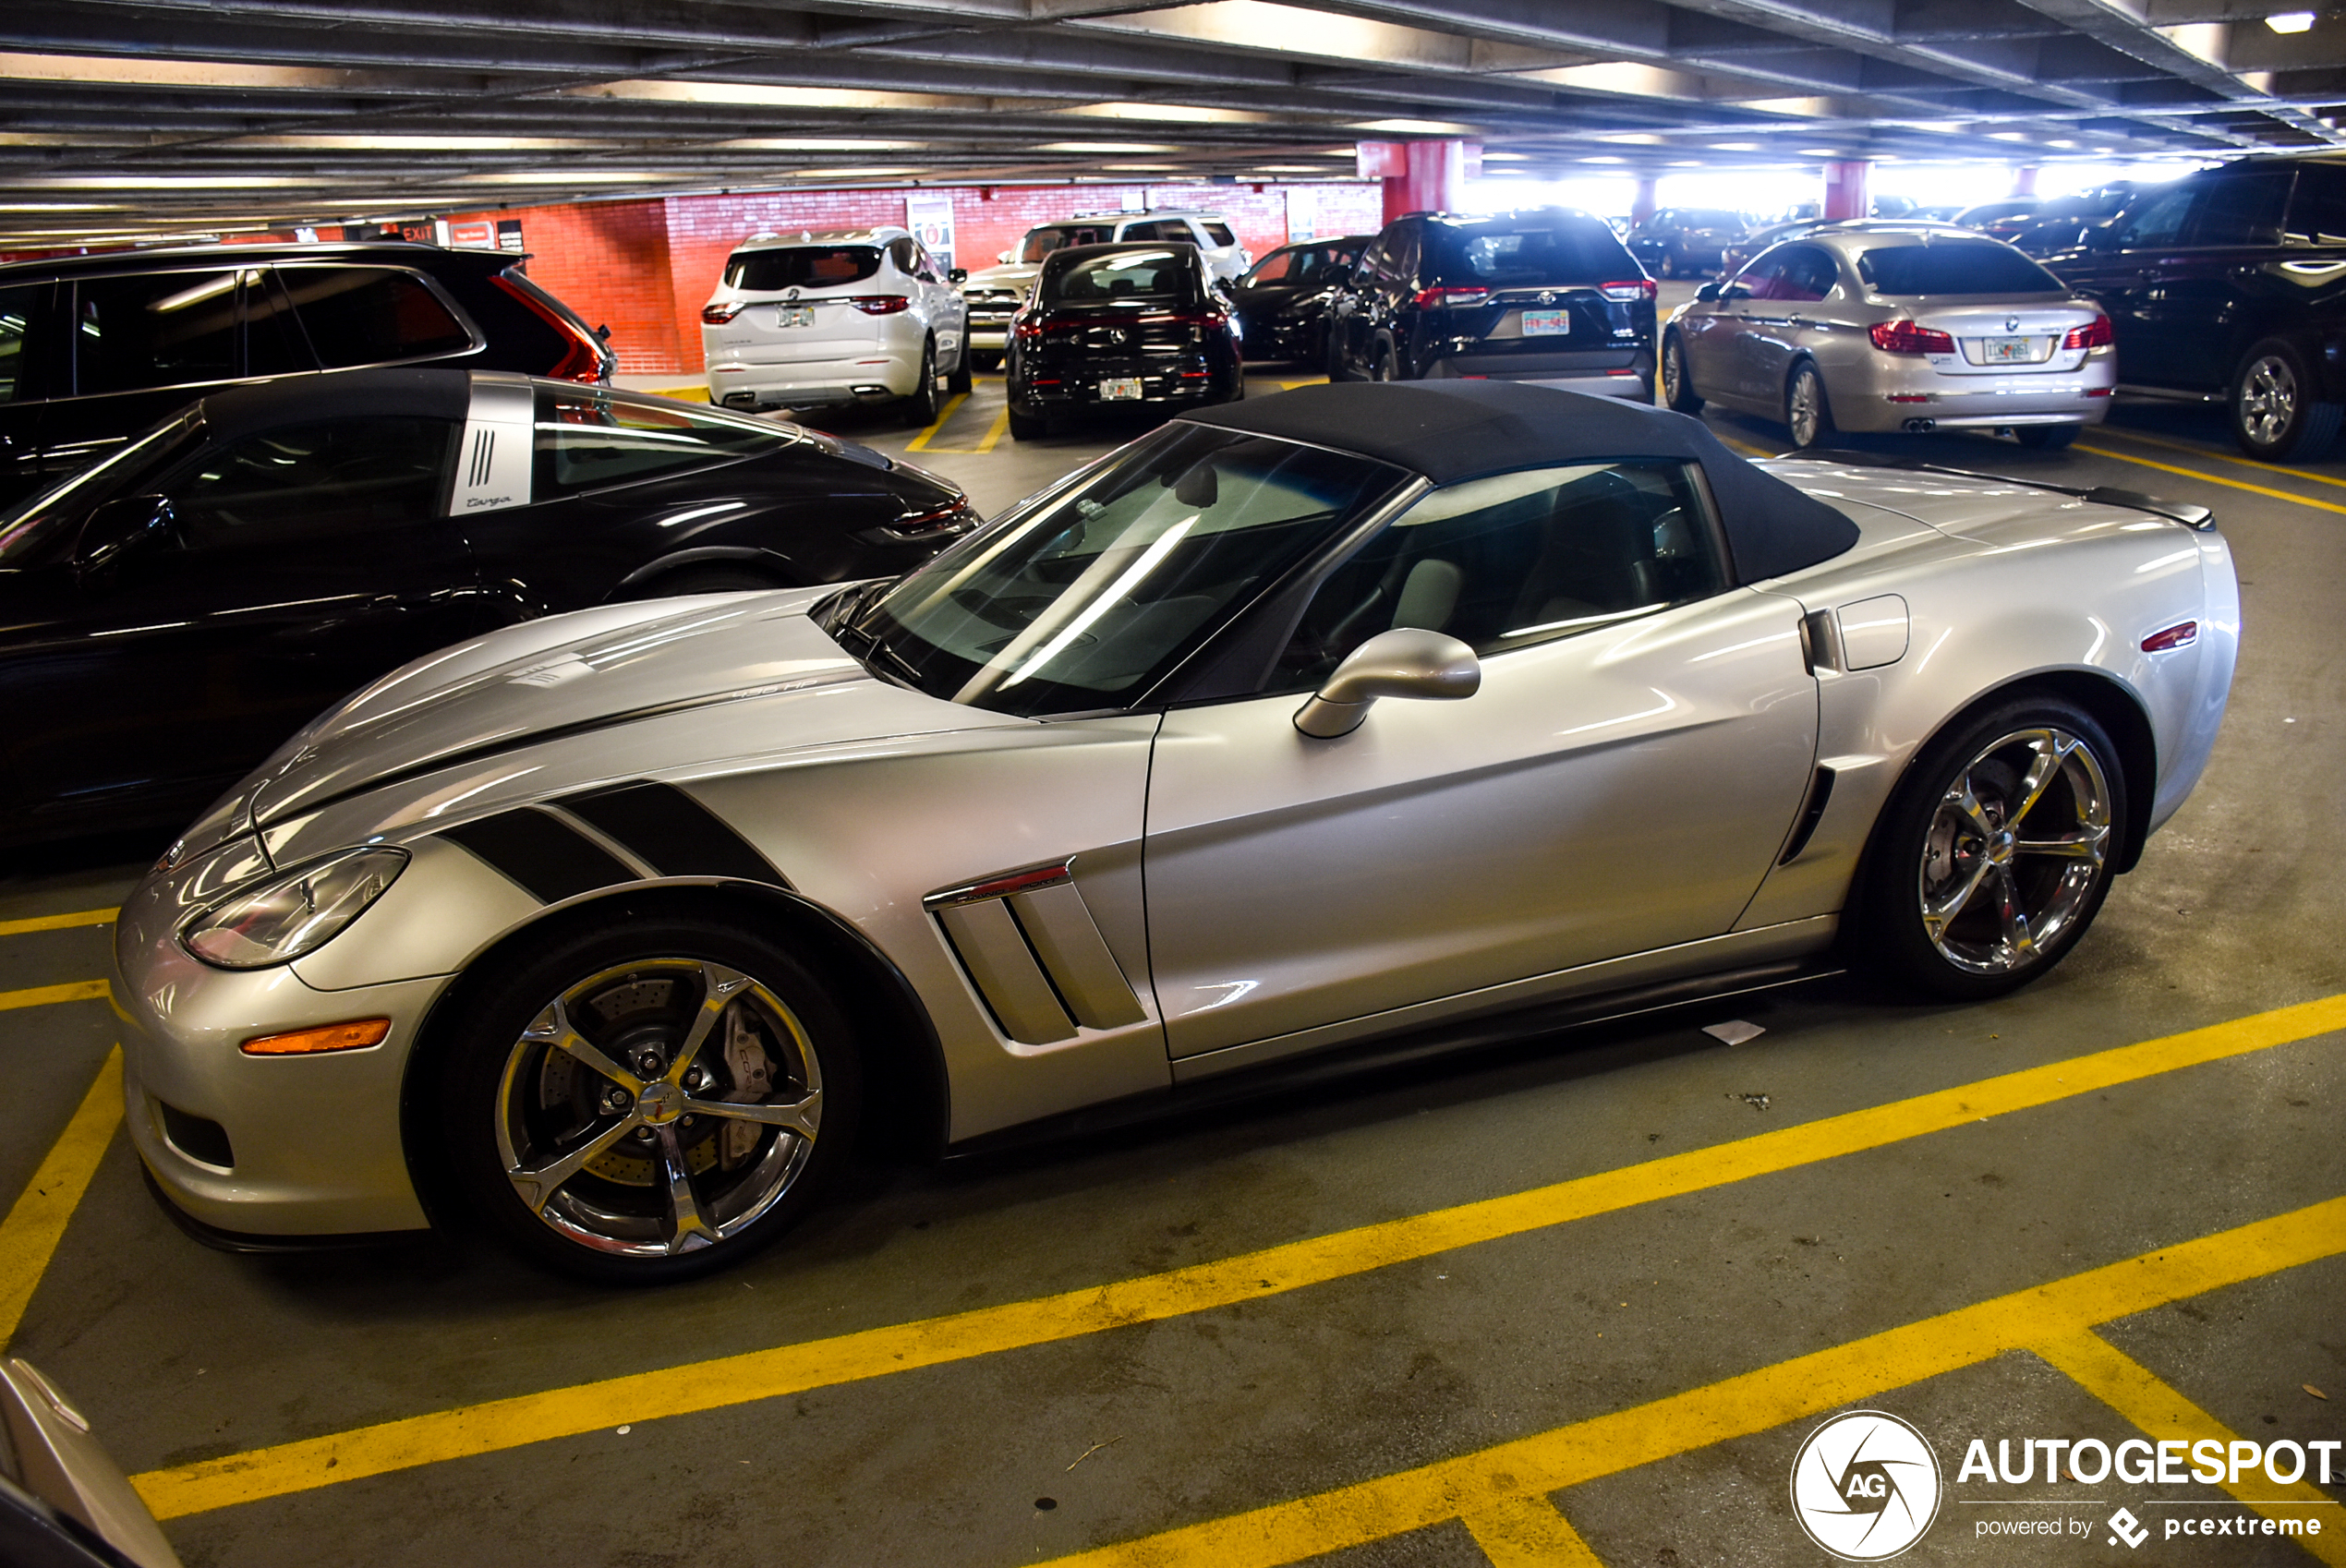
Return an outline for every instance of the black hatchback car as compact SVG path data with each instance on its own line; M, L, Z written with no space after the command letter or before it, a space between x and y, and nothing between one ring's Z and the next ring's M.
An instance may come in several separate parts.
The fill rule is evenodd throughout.
M62 478L200 395L238 382L369 366L429 362L607 384L615 361L610 348L572 310L525 276L521 258L507 252L387 243L218 246L103 253L0 266L0 506Z
M1362 254L1330 311L1330 379L1389 380L1457 378L1530 380L1585 392L1651 401L1656 361L1656 285L1603 221L1574 210L1551 208L1470 218L1429 214L1407 216L1388 225Z
M1009 432L1021 440L1046 434L1056 421L1076 414L1128 404L1188 407L1235 401L1244 396L1243 364L1230 302L1208 271L1201 251L1191 245L1118 244L1072 247L1052 252L1044 262L1029 303L1012 320L1006 373Z
M330 703L409 660L492 628L614 599L895 576L976 524L956 487L874 452L792 426L567 382L498 373L425 368L347 372L222 392L195 404L75 478L0 518L0 844L182 823Z
M2317 457L2335 440L2346 412L2346 155L2258 156L2202 172L2140 194L2116 218L2085 231L2082 245L2042 259L2066 284L2098 300L2112 323L2122 393L2224 405L2239 447L2254 458Z
M1320 367L1326 362L1326 312L1354 264L1374 236L1362 235L1293 243L1271 251L1230 286L1245 350L1254 360L1287 359Z

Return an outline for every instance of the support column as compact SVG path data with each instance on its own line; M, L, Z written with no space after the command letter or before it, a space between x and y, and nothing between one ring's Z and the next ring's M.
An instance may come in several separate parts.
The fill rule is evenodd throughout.
M1457 206L1466 181L1468 142L1454 140L1395 142L1361 142L1356 145L1360 174L1382 179L1385 220L1387 223L1409 212L1450 210Z
M1630 213L1633 225L1643 223L1653 215L1658 209L1657 176L1644 175L1637 179L1635 195Z
M2038 166L2022 166L2015 170L2009 195L2013 198L2032 198L2036 196L2039 171Z
M1824 166L1824 190L1822 216L1827 222L1867 218L1870 213L1869 175L1871 166L1868 161L1828 162Z

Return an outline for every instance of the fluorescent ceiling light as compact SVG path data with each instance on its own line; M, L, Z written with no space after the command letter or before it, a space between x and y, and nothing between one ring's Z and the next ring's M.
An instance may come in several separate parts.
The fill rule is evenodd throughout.
M556 90L561 96L672 103L768 107L865 110L958 110L985 112L992 109L991 100L976 97L859 89L843 89L699 80L627 79Z
M0 52L0 78L115 84L246 89L337 89L381 79L371 74L337 69L158 58L99 57Z
M2026 133L2013 131L1989 132L1989 139L2011 142L2019 142L2030 139Z
M71 202L24 202L20 203L0 203L0 211L12 212L127 211L134 209L127 204Z
M656 172L590 169L562 170L495 171L465 175L457 177L467 183L526 185L577 185L634 183L683 177L680 175Z
M832 178L848 178L868 176L900 176L921 172L913 166L855 166L852 167L812 168L785 171L789 177L804 179Z
M1040 151L1079 153L1166 153L1182 151L1177 144L1097 141L1062 141L1041 144L1034 150Z
M223 144L235 147L327 151L464 151L584 150L609 145L605 139L587 138L365 133L361 134L264 134L232 139Z
M1269 174L1324 174L1324 170L1318 165L1305 164L1255 164L1255 172Z
M1115 119L1157 120L1184 123L1253 124L1271 123L1277 117L1267 113L1200 106L1129 102L1106 102L1091 104L1071 106L1051 111L1058 115Z
M1711 144L1712 150L1734 151L1760 151L1763 145L1760 143L1745 141Z
M784 137L761 137L731 139L713 144L713 150L731 151L875 151L923 150L932 145L926 141L853 138Z
M1665 139L1653 133L1612 133L1598 137L1596 139L1614 145L1636 145L1651 146L1662 145Z
M1521 153L1506 151L1485 151L1482 155L1484 163L1498 162L1531 162L1530 155Z
M1765 113L1819 118L1842 117L1842 108L1832 98L1819 96L1736 100L1739 107Z
M1460 123L1417 119L1405 117L1352 123L1350 129L1388 134L1453 137L1471 136L1478 133L1478 127Z
M1833 159L1843 159L1849 156L1838 149L1818 148L1797 150L1802 156Z
M2316 12L2303 11L2269 15L2264 18L2267 26L2277 34L2300 34L2309 30L2316 19Z
M1180 166L1165 163L1122 163L1100 164L1101 169L1109 172L1155 173L1175 171Z
M1605 164L1619 164L1626 162L1624 158L1614 155L1595 155L1582 158L1580 161L1585 163Z
M34 176L13 182L22 186L46 189L169 190L182 189L288 188L313 187L320 182L308 176L260 175L126 175Z

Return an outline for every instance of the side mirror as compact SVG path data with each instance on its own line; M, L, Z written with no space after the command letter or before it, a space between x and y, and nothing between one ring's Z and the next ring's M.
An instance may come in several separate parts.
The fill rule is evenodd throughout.
M998 253L997 261L1001 264L1009 264L1012 259L1012 250L1006 248Z
M608 344L611 335L611 328L606 323L598 326L594 334L599 341Z
M957 285L962 283L967 280L968 272L966 269L959 267L949 268L947 274L948 283Z
M1374 700L1383 696L1456 701L1473 695L1480 688L1480 660L1467 644L1442 633L1421 629L1397 628L1368 639L1345 658L1320 689L1293 717L1296 730L1308 736L1328 740L1349 733L1361 724Z
M1720 296L1723 286L1721 283L1715 281L1703 283L1695 293L1695 299L1699 302L1715 302Z
M96 508L85 522L73 559L77 571L85 576L107 572L127 555L149 547L172 535L176 523L168 499L157 494L118 498Z

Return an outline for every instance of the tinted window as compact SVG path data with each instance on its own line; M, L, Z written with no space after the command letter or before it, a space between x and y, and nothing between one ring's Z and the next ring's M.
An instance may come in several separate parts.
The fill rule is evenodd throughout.
M1072 304L1121 301L1188 302L1194 296L1193 268L1185 252L1158 249L1114 253L1082 259L1064 268L1046 269L1039 293L1046 302Z
M729 286L748 291L777 291L792 287L828 287L867 280L878 272L881 250L872 246L822 246L737 252L728 259L723 281Z
M1281 250L1267 257L1249 272L1243 282L1250 284L1301 280L1293 275L1299 263L1303 262L1311 253Z
M1586 283L1638 276L1637 266L1607 226L1590 219L1565 219L1531 223L1517 219L1497 219L1480 223L1444 223L1429 225L1432 252L1427 274L1431 280L1503 286L1533 283Z
M2202 188L2195 183L2183 183L2161 192L2121 219L2116 235L2121 247L2153 247L2181 243L2184 226Z
M256 377L272 376L316 369L301 333L301 329L270 269L251 269L244 273L244 300L246 347L245 375Z
M9 512L0 513L0 564L20 566L47 552L67 525L77 522L90 504L112 494L143 493L132 488L146 472L170 464L178 447L194 441L201 423L192 412L181 412L45 492L39 492Z
M1872 290L1886 296L1976 296L2054 293L2064 292L2062 285L2040 265L2008 247L1989 241L1958 240L1868 249L1858 259L1859 275Z
M1164 220L1155 222L1130 224L1125 228L1123 238L1129 241L1195 245L1195 235L1187 223L1180 220Z
M1448 486L1426 495L1336 569L1317 590L1272 678L1277 689L1314 689L1359 644L1385 630L1408 626L1446 633L1487 656L1601 627L1721 592L1726 582L1701 490L1682 463L1628 461L1530 471Z
M438 515L445 493L447 460L456 428L450 422L415 417L376 417L320 422L255 435L212 449L163 483L190 546L281 539L416 525Z
M83 394L220 381L236 377L236 271L220 270L83 280L76 285L75 332L76 387Z
M2291 235L2316 245L2346 245L2346 166L2312 164L2300 167L2287 227Z
M1208 222L1203 225L1212 244L1218 247L1228 247L1238 244L1235 235L1227 223Z
M787 429L766 423L721 418L653 402L619 398L589 392L567 392L541 388L537 394L533 499L541 501L683 471L772 451L796 440Z
M336 368L397 362L465 351L472 346L472 336L417 275L388 268L288 267L277 271L321 368Z
M1723 210L1687 210L1679 214L1680 221L1687 227L1699 229L1722 229L1741 232L1747 224L1741 214Z
M46 283L0 290L0 402L14 401L26 367L25 349L39 310L44 308L51 286Z
M1113 225L1104 223L1052 225L1034 230L1026 235L1014 259L1026 264L1038 263L1053 251L1075 246L1107 243L1114 239Z
M2286 168L2263 170L2210 181L2193 225L2191 243L2210 246L2271 246L2279 243L2284 206L2289 197L2294 172Z

